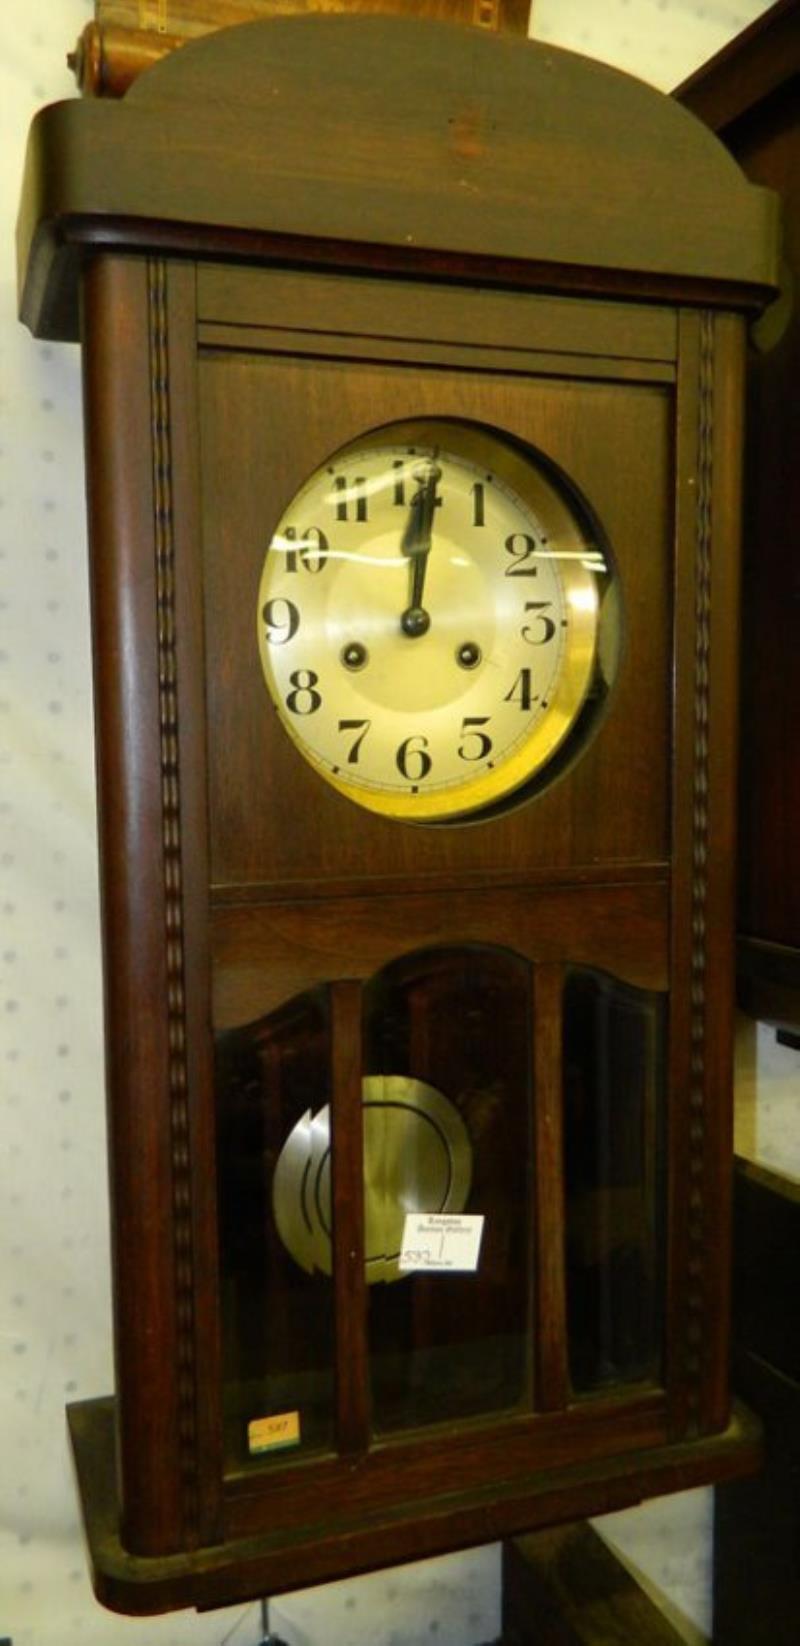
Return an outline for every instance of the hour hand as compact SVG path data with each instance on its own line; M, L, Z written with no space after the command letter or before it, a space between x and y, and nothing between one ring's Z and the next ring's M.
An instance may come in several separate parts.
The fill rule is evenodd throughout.
M411 562L410 569L409 604L401 615L401 629L411 638L427 632L431 618L422 605L428 558L431 546L433 517L437 499L436 490L442 471L435 462L430 461L412 471L417 485L411 504L401 544L401 551Z

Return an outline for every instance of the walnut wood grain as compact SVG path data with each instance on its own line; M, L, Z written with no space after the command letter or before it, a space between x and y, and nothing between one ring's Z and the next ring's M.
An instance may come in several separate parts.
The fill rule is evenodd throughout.
M131 1561L119 1541L110 1443L113 1419L111 1402L86 1402L70 1408L70 1431L84 1501L90 1506L87 1530L96 1593L111 1609L145 1615L189 1605L210 1607L335 1578L355 1568L364 1570L385 1565L390 1547L395 1562L470 1544L575 1519L590 1511L610 1512L667 1491L684 1490L709 1478L731 1479L756 1466L760 1456L760 1430L752 1418L739 1409L726 1434L675 1447L649 1446L641 1455L635 1476L628 1457L533 1475L526 1481L505 1483L500 1489L480 1493L476 1504L451 1495L445 1507L429 1494L414 1498L400 1513L375 1515L361 1534L345 1530L338 1544L320 1544L301 1534L286 1540L278 1530L256 1542L249 1536L226 1548L208 1549L186 1560Z
M728 1266L712 1242L712 1231L729 1222L732 999L732 947L735 810L735 642L738 629L738 511L742 431L736 381L742 382L742 332L708 315L686 316L682 324L684 343L678 393L679 465L688 482L680 494L676 526L676 651L679 680L692 689L680 689L676 713L676 770L673 835L677 866L672 943L673 976L686 981L672 996L671 1078L676 1098L670 1121L676 1168L671 1180L669 1291L671 1302L668 1342L678 1431L724 1422L725 1356L729 1286Z
M683 1639L595 1530L583 1521L575 1525L544 1531L505 1543L503 1551L503 1610L504 1634L518 1646L631 1646L679 1646Z
M171 1056L165 1011L151 1011L135 980L147 975L154 998L167 1001L166 912L153 473L150 443L150 337L146 265L98 261L87 279L85 307L87 346L86 408L90 437L99 457L89 487L93 614L105 644L95 663L100 814L101 881L106 950L105 1004L108 1045L127 1048L125 1057L110 1055L108 1086L117 1354L125 1385L118 1409L120 1469L124 1536L143 1553L180 1547L187 1535L180 1467L181 1358L178 1353L179 1325L173 1279L175 1257L174 1118L170 1089ZM145 1428L163 1467L141 1474L141 1437ZM123 678L113 665L126 636L130 671ZM149 1091L155 1101L141 1106L140 1092Z
M181 1478L196 1494L196 1538L199 1543L213 1542L218 1534L221 1509L219 1485L222 1451L221 1413L216 1391L220 1373L214 1064L208 1026L210 1011L208 902L207 725L205 704L203 593L196 548L199 532L199 450L196 438L198 373L191 340L195 325L195 272L190 264L156 265L148 269L153 357L154 493L163 541L161 620L163 624L162 747L169 752L162 765L165 800L165 871L171 890L170 936L182 938L173 964L180 990L182 1021L174 1014L175 1061L183 1090L173 1126L174 1198L176 1205L176 1300L182 1327L182 1442L186 1455Z
M585 373L600 355L616 361L620 373L625 363L646 362L672 367L677 357L677 312L669 306L650 306L595 298L590 305L575 297L539 294L534 299L523 291L456 290L433 283L413 283L388 277L355 285L347 274L321 274L305 270L263 269L255 279L251 269L211 261L197 267L198 334L202 343L211 327L226 327L224 344L257 350L263 341L255 334L280 328L300 340L320 334L339 334L340 344L373 339L418 345L433 342L458 346L464 353L491 348L513 360L512 352L558 356L562 366L570 356ZM672 381L669 370L663 380Z
M776 203L768 193L746 185L717 141L670 100L600 64L516 38L409 17L298 17L251 24L196 40L137 81L123 100L71 100L42 111L32 125L18 232L21 305L27 323L41 333L77 336L77 261L90 245L152 246L154 232L165 249L313 259L330 267L359 248L362 266L377 258L386 270L403 264L465 275L464 258L482 258L482 279L574 283L631 294L675 292L680 280L711 281L726 300L759 306L777 271ZM304 89L304 119L289 120L299 85Z
M531 960L598 967L639 987L664 990L669 982L668 890L660 885L486 890L452 893L418 891L402 896L381 895L220 908L212 917L213 1013L218 1030L252 1022L302 991L327 980L344 952L349 976L365 979L398 956L436 946L445 932L450 944L467 945L491 940Z

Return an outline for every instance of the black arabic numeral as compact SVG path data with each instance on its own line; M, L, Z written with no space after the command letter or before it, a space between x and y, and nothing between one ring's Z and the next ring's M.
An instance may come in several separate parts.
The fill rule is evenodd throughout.
M327 562L329 551L329 544L324 532L320 528L312 526L306 529L299 538L296 527L286 527L282 537L292 545L285 553L285 568L287 572L297 574L299 567L314 576L322 571Z
M512 563L506 567L505 576L536 576L539 568L531 562L536 551L536 541L530 534L518 532L510 535L505 542L505 550L512 558Z
M355 505L354 518L357 523L365 523L368 519L368 504L365 477L358 477L351 482L344 476L337 476L334 481L334 489L338 496L336 507L336 520L347 522L350 518L350 503Z
M371 721L367 719L345 719L338 722L339 732L354 731L358 733L351 745L347 757L347 764L358 764L361 747L371 726Z
M503 700L510 703L518 703L521 710L525 712L530 710L534 700L532 692L530 668L524 667L519 672L510 690Z
M484 732L478 729L488 724L490 717L466 717L462 720L461 735L462 741L458 750L459 757L466 761L479 761L488 757L493 747L491 738ZM472 740L472 747L468 747L468 740Z
M298 568L298 561L297 548L291 547L285 551L285 568L288 573L296 573ZM296 527L286 527L283 533L283 538L294 546L297 536L297 532Z
M328 541L324 533L318 527L308 527L304 534L304 540L299 552L299 557L304 570L314 575L322 571L327 562L329 551Z
M318 675L312 670L300 669L293 672L289 677L292 688L286 699L287 708L295 715L309 715L317 711L322 703L321 694L315 689L318 683Z
M473 501L473 526L482 528L485 524L485 490L483 482L475 482L471 489Z
M552 601L525 602L525 612L534 612L538 614L535 620L540 632L534 632L530 626L526 625L521 630L521 637L528 643L534 645L544 645L553 639L556 633L556 624L552 618L546 614L552 605Z
M408 738L398 747L396 758L397 768L405 779L413 783L418 783L428 775L432 768L432 760L427 751L428 739L420 734Z
M288 599L278 597L267 601L262 608L262 618L266 627L266 639L269 644L283 645L288 643L298 631L300 620L298 608Z

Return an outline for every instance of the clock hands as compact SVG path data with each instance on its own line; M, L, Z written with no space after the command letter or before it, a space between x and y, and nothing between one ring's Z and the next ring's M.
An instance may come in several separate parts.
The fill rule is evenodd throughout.
M412 475L418 486L411 501L409 514L401 544L401 551L410 561L409 603L400 618L401 630L411 639L425 634L430 626L430 617L422 604L432 536L432 523L437 500L436 491L442 470L431 458L415 468Z

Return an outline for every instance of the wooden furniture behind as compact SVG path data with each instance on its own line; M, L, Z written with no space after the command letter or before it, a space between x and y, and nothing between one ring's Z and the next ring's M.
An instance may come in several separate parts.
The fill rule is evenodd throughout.
M683 1638L590 1525L581 1523L507 1541L503 1548L503 1630L501 1646L679 1646Z
M735 1179L734 1263L734 1384L765 1420L765 1466L753 1480L716 1490L714 1549L714 1646L794 1646L800 1602L800 1324L797 1305L797 1255L800 1244L800 1185L747 1161L738 1161Z

